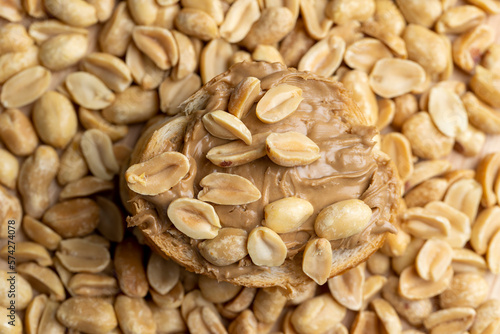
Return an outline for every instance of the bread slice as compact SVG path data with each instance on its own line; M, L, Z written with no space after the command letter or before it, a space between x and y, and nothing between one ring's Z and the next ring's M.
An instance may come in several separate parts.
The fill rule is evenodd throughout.
M330 278L362 263L382 245L388 232L395 230L392 225L396 216L400 187L400 181L392 163L386 155L374 148L371 139L378 132L368 124L367 119L354 103L340 83L308 73L299 72L279 64L261 63L238 63L228 71L214 78L190 98L182 104L182 113L172 118L166 118L146 129L137 143L131 157L130 165L145 161L166 151L177 151L187 155L193 165L180 186L175 186L167 192L152 196L137 194L128 189L124 189L132 215L128 220L129 226L138 226L144 233L147 243L161 254L173 259L188 270L232 283L249 287L264 287L279 286L292 293L311 280L302 270L302 258L305 241L289 248L288 256L282 265L273 267L256 266L248 256L238 262L227 266L217 266L207 261L200 253L197 247L199 241L189 238L171 224L166 213L169 203L180 196L195 197L200 188L198 182L204 176L214 171L242 174L257 173L251 169L273 170L273 163L264 156L258 164L269 164L243 168L237 167L226 169L212 165L204 157L207 148L203 144L211 135L207 133L200 139L196 131L200 131L201 117L208 111L226 108L229 97L238 83L243 79L250 76L260 78L263 91L282 82L302 87L304 100L295 114L275 125L258 125L247 123L251 130L303 131L307 126L308 135L326 138L322 150L332 149L337 155L327 161L338 169L330 175L318 178L329 182L323 183L307 179L308 175L318 176L321 171L301 169L297 174L307 180L309 195L322 203L317 207L311 221L330 198L330 205L343 196L360 198L374 210L373 220L368 228L359 234L345 239L333 241L333 257ZM261 180L253 174L253 181L262 194L272 194L267 197L263 195L258 204L237 208L244 217L246 211L259 210L281 191ZM216 205L216 211L227 214L226 220L221 220L223 225L231 226L235 224L248 230L261 224L263 213L254 213L257 220L241 225L233 220L232 211ZM287 186L292 196L295 189L282 177L279 184ZM311 239L315 237L314 230L304 229ZM346 145L341 151L336 145ZM336 136L324 132L338 132ZM255 113L255 104L250 113ZM204 150L201 156L195 155ZM299 183L297 192L302 189ZM352 165L353 171L347 168Z

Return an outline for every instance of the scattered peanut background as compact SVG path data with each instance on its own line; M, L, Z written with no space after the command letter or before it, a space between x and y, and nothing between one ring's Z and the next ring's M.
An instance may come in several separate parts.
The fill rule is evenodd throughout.
M468 157L454 151L446 158L452 163L454 169L462 168L465 169L475 169L480 158L490 152L498 152L500 148L500 135L488 135L485 143L478 156ZM24 13L22 6L27 6L27 4L34 4L39 3L35 0L24 0L22 4L20 0L0 0L0 16L13 18L17 21L16 13L18 12L21 18L20 22L27 27L35 20ZM64 91L61 87L69 74L79 70L80 66L73 66L67 67L63 65L59 69L59 64L53 64L52 76L48 90ZM138 124L128 124L128 133L125 138L114 143L115 147L118 147L117 151L122 152L126 156L128 151L119 145L126 145L132 148L139 135L144 123ZM88 54L99 49L97 40L101 30L101 24L97 24L84 29L88 29L88 47L84 54ZM488 296L493 298L500 299L500 278L488 272L484 275L489 285L489 289ZM52 207L58 200L62 187L58 186L56 180L52 180L50 187L49 201ZM492 15L487 18L488 24L492 27L496 33L496 43L500 43L500 15ZM116 190L116 176L115 174L114 184L99 182L93 186L108 189L109 195L109 188L115 188L112 196L104 197L118 201L118 195ZM253 58L263 57L260 59L270 59L275 56L279 59L273 52L265 48L260 48L262 54L254 53ZM469 76L457 69L451 78L466 82L469 80ZM25 234L22 227L17 230L16 237L16 243L29 239ZM32 109L33 103L21 108L22 112L28 115L32 115ZM185 273L183 277L183 283L188 287L189 281L195 278ZM281 328L280 319L273 328L273 330L282 331L287 331ZM351 323L354 313L349 313L344 322ZM207 81L210 74L205 73L201 73L201 77L203 81ZM261 326L261 333L270 330L271 326ZM132 306L126 304L129 300L123 300L122 308L131 308ZM2 18L0 21L0 27L5 26L8 21ZM220 65L215 63L219 57L213 55L214 68ZM143 250L144 254L149 254L149 248L144 246ZM383 309L384 305L373 305L372 308L376 309L378 308ZM85 129L79 124L78 132L83 133ZM5 327L0 327L0 333L10 333L4 329ZM7 264L2 260L1 264L2 268L7 269ZM0 114L5 112L4 106L0 105ZM162 284L158 282L154 283L150 283L150 285L156 284L155 289ZM60 156L64 149L58 148L57 152ZM392 130L385 128L381 133L387 133ZM21 166L25 158L18 157ZM201 47L204 44L198 39L197 45ZM26 94L26 91L17 91L16 94ZM208 39L212 38L210 35L211 31L207 29ZM175 108L172 110L166 108L169 114L174 112ZM143 288L146 291L151 288L147 287L136 287L139 289ZM2 246L7 242L1 239L0 246ZM116 132L125 131L124 126ZM147 259L144 255L143 263L147 263ZM68 333L76 333L77 331L68 330ZM233 52L233 49L227 50L226 48L225 52ZM22 319L24 315L22 311L19 315ZM121 266L116 261L114 266ZM106 199L100 199L101 203L106 201ZM5 148L5 146L2 142L0 147ZM116 252L111 250L112 257ZM99 105L94 109L102 109ZM122 255L122 259L130 257ZM126 234L131 236L131 230ZM460 0L457 4L464 4ZM82 42L76 39L75 43ZM13 195L16 192L9 190ZM122 283L119 287L123 290ZM87 1L90 3L99 1ZM499 1L495 1L500 7ZM43 136L39 132L37 136ZM409 325L405 323L405 329ZM51 63L50 59L45 62ZM115 329L114 333L120 332ZM83 206L88 207L84 202ZM336 296L340 299L343 296ZM235 54L234 59L238 59ZM140 238L140 234L135 233ZM134 246L129 246L135 250ZM137 333L142 332L137 329ZM27 87L28 90L33 87ZM157 114L154 111L152 115ZM94 108L93 105L88 107ZM170 1L162 1L167 3ZM70 48L67 52L71 52ZM178 56L182 57L182 53ZM122 248L126 248L124 244ZM241 56L246 58L246 55ZM114 177L112 172L111 177ZM1 299L5 296L0 296ZM246 42L251 44L253 42Z

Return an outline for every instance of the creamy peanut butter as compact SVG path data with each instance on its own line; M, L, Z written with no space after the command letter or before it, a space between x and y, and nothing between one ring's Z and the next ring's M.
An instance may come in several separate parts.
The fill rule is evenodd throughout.
M352 249L369 240L372 235L396 231L391 222L397 201L399 184L387 157L374 148L375 128L367 125L366 119L350 100L340 83L287 68L281 64L255 63L240 63L204 86L197 96L205 96L205 100L198 109L188 115L188 123L182 143L172 146L187 156L190 162L190 170L183 180L169 190L155 196L135 195L137 214L131 221L134 225L150 219L145 216L144 207L155 208L155 224L163 225L155 230L180 235L170 224L166 213L170 202L181 197L195 198L201 190L200 181L207 175L215 172L235 174L250 180L261 192L261 198L251 203L242 205L213 205L223 227L235 227L249 232L254 228L263 224L264 217L264 206L281 198L295 196L310 202L314 208L314 213L297 230L280 235L288 248L287 261L301 262L302 251L308 240L315 237L314 223L319 211L332 204L347 199L361 199L373 210L372 218L364 231L350 237L331 242L333 249ZM253 136L263 133L279 133L294 131L305 135L320 148L320 158L308 165L291 167L285 167L275 164L266 156L240 166L231 166L231 161L227 162L228 167L218 167L205 157L210 149L231 142L211 135L204 127L202 116L214 110L227 110L229 99L237 84L250 75L261 80L261 96L271 88L284 83L298 87L302 90L303 99L295 111L277 123L267 124L258 119L255 112L256 102L242 120ZM234 264L221 267L210 264L200 255L197 248L200 240L191 240L190 243L206 270L213 273L218 278L227 278L269 269L254 265L248 257ZM172 143L165 143L168 151Z

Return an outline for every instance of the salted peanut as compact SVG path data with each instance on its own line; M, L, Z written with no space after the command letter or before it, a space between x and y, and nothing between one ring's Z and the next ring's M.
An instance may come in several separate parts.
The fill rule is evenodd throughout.
M2 1L2 5L0 8L0 17L10 22L18 22L22 20L23 16L23 9L19 1ZM6 321L2 321L2 326L5 326L5 330L12 327L6 327L9 321L5 320ZM18 329L13 330L17 333L22 331L22 328ZM7 315L9 313L3 312Z
M71 143L67 147L61 156L60 163L60 168L57 177L59 184L64 185L70 182L75 181L85 176L88 172L88 168L85 160L80 149L80 145L81 135L77 133L74 137Z
M415 237L424 239L439 238L445 238L450 235L451 227L449 219L443 216L439 215L438 216L430 210L418 207L413 207L404 212L402 216L404 230Z
M444 44L445 46L445 53L447 61L446 62L446 66L443 72L442 72L437 76L439 81L440 80L448 80L450 79L452 75L454 70L454 66L452 50L452 45L451 41L447 38L447 36L443 34L438 35L438 36ZM427 77L426 86L428 87L430 84L430 80L429 76Z
M132 17L137 25L142 25L146 26L151 25L155 22L158 12L159 6L155 0L127 0L128 9Z
M32 300L33 298L33 292L32 288L30 284L26 279L21 276L5 270L0 270L0 276L1 280L0 287L0 305L5 308L9 308L13 303L10 301L14 301L15 308L20 311L26 309ZM17 259L17 252L16 254L16 261ZM14 293L16 295L11 295Z
M496 218L500 212L500 207L496 206L492 206L482 211L478 216L473 226L470 241L471 245L475 252L481 255L485 254L488 246L494 235L500 228L500 222Z
M494 42L495 34L493 28L485 24L481 24L458 37L453 43L453 57L455 64L465 71L470 72L474 69L476 64L481 56Z
M403 31L406 26L406 21L398 7L393 1L387 0L375 0L375 10L373 18L376 22L383 25L384 29L397 36L401 35Z
M270 228L278 233L285 233L293 231L303 224L313 213L314 209L311 203L306 200L295 197L287 197L267 204L264 208L264 213L265 221L263 225Z
M122 92L131 85L132 77L129 69L123 60L115 56L105 53L95 52L88 55L82 60L81 65L84 70L96 76L106 84L111 89L116 92Z
M209 150L206 157L214 164L221 167L232 167L242 165L263 157L266 155L266 150L265 141L269 133L262 133L252 136L252 144L248 145L241 141L236 141L215 147Z
M86 161L89 168L93 175L104 180L111 180L114 175L118 173L119 169L116 159L112 150L112 142L108 135L97 129L92 129L84 132L80 144L82 153Z
M333 35L329 35L312 46L304 55L301 59L298 65L298 69L301 71L310 71L322 76L329 77L337 70L343 60L346 47L345 41L340 37Z
M441 133L437 127L433 123L429 113L425 112L418 112L407 119L403 125L402 132L409 140L414 154L425 159L438 159L448 155L452 151L454 139ZM426 136L421 136L420 133L426 133Z
M402 296L409 299L416 300L430 298L438 295L445 291L451 284L453 276L453 270L451 266L448 267L439 281L428 281L421 278L418 274L414 265L408 267L401 272L399 284L399 291Z
M152 253L147 266L147 276L150 286L157 292L162 295L166 294L171 290L172 290L179 280L179 266L171 260L167 260L162 257L156 253Z
M426 280L437 281L442 277L451 263L453 250L449 244L443 241L436 239L432 239L426 241L420 250L415 261L415 267L420 277Z
M228 329L229 334L245 333L250 334L256 334L258 325L257 320L255 316L251 310L245 310L239 315L229 324ZM292 311L289 311L285 317L285 318L290 315ZM283 332L287 333L285 328ZM284 322L285 323L285 319Z
M226 303L223 310L230 313L235 317L238 313L242 312L246 309L249 308L252 303L257 292L257 288L251 288L243 287L239 294L232 300Z
M203 49L201 54L200 67L200 72L203 84L209 81L214 77L221 73L225 72L228 68L229 64L229 60L233 53L232 45L221 39L214 39L207 44Z
M312 239L305 246L302 264L302 268L303 272L318 284L323 285L329 279L332 265L332 250L330 242L326 239L322 238L318 238Z
M24 323L27 334L34 334L38 333L39 325L41 318L47 302L48 298L45 294L40 294L35 297L31 301L26 310Z
M397 274L401 274L402 271L414 263L419 251L424 244L425 240L418 238L412 238L409 242L405 250L402 254L392 258L392 268Z
M60 334L65 333L65 327L57 320L56 315L58 309L60 305L60 303L50 299L44 301L43 310L40 316L38 326L38 333L55 333Z
M61 281L61 282L66 289L68 289L68 284L70 280L74 274L67 269L58 258L54 256L53 259L53 264L55 271L59 277ZM69 291L70 293L71 295L71 291Z
M281 166L290 167L305 165L312 163L320 158L321 154L319 153L320 149L311 139L301 133L290 131L291 132L277 133L273 133L266 137L266 151L269 158L275 163Z
M401 333L402 329L402 325L398 315L395 310L390 303L383 299L379 298L372 301L371 304L385 332L390 333Z
M11 189L14 189L16 185L19 172L19 163L16 157L4 149L0 148L0 183Z
M164 192L170 189L182 180L189 170L190 166L189 160L183 154L176 152L165 152L146 161L130 166L125 173L127 184L130 189L137 193L145 195L156 195Z
M60 71L76 64L83 58L87 50L88 39L87 35L78 33L63 33L50 38L41 44L39 51L39 58L42 65L53 71Z
M410 300L400 295L398 291L398 278L394 276L391 276L383 287L382 294L384 298L390 303L399 314L413 326L420 326L424 320L431 314L433 307L430 299L427 298L418 300Z
M444 217L448 219L450 223L450 229L449 233L447 237L443 238L443 241L447 242L451 247L458 248L464 247L467 242L470 238L471 234L471 222L467 215L445 203L440 201L434 201L426 204L425 209L438 216Z
M229 60L229 65L231 66L237 63L247 61L252 61L252 56L249 52L242 50L238 50L232 54Z
M286 36L292 30L296 20L293 16L292 12L286 7L270 7L262 10L260 17L252 26L246 37L241 42L247 49L252 51L257 45L262 44L272 45L278 42Z
M137 86L131 86L124 91L117 94L114 102L108 107L103 110L103 117L109 121L116 124L129 124L143 122L151 118L157 113L159 108L158 103L158 92L155 90L145 90Z
M23 25L16 23L9 23L0 28L0 55L2 55L11 52L18 52L25 51L34 44L33 40L28 34L25 27Z
M470 124L474 126L478 129L488 134L500 134L500 117L495 110L480 100L471 92L467 92L461 97L467 112Z
M303 21L300 18L296 23L294 28L280 43L279 49L280 53L283 56L286 66L297 67L300 60L303 56L310 48L311 46L315 44L315 40L309 36L305 29Z
M486 12L486 13L491 14L496 14L500 13L500 5L494 1L492 0L467 0L467 2L478 7Z
M440 81L432 87L442 87L447 89L462 97L466 91L466 86L463 82L456 80L448 80L444 81ZM422 110L428 110L429 93L431 89L428 89L422 93L419 99L419 108Z
M119 295L114 302L114 307L120 328L123 332L125 334L139 333L152 334L156 333L156 323L154 320L153 313L143 298L133 298L123 295Z
M183 320L187 320L189 314L194 310L199 307L207 307L211 309L217 314L217 310L214 304L205 299L201 293L201 290L196 289L186 294L181 306L181 312Z
M172 34L168 29L157 27L138 26L134 28L132 36L137 48L145 54L162 70L166 70L176 65L179 60L179 50L177 46L177 43Z
M91 233L97 226L99 222L99 208L95 202L88 198L82 198L80 199L74 199L58 203L47 210L43 216L43 222L57 232L64 238L81 237ZM78 220L74 218L78 216Z
M60 279L54 271L49 268L40 266L32 262L22 263L17 266L17 270L31 285L36 287L37 291L41 293L46 293L50 295L51 299L54 299L60 301L65 299L65 291Z
M384 98L391 98L399 96L409 92L414 92L420 87L425 84L426 76L425 70L417 63L409 60L390 58L383 58L376 62L370 75L370 85L375 93Z
M179 32L174 30L172 34L175 40L178 51L178 61L173 70L171 74L172 79L176 80L180 80L193 73L196 69L198 65L199 58L197 54L195 49L194 44L191 39L187 36Z
M452 168L451 164L446 160L431 160L427 161L420 161L414 165L414 172L407 181L405 185L405 190L407 191L427 180L440 175L448 171Z
M27 50L18 52L13 52L5 54L0 56L0 83L3 83L10 78L21 71L39 64L38 55L38 47L34 46L30 46Z
M351 20L339 25L335 25L332 29L330 29L327 36L329 37L334 35L340 38L345 41L347 47L354 43L363 39L364 35L360 30L361 24L359 21Z
M434 201L438 201L442 200L444 196L448 189L449 183L446 179L442 178L433 178L426 180L421 183L405 193L404 198L407 207L423 207L428 203Z
M455 150L465 156L477 156L481 152L484 145L486 141L486 137L485 133L477 129L469 124L466 130L459 133L455 139Z
M287 117L296 110L303 99L302 94L302 90L298 87L286 84L280 84L273 87L267 91L257 104L256 109L256 114L259 119L266 124L270 124L278 122Z
M273 323L277 320L283 309L286 303L287 299L282 290L278 287L273 287L269 288L263 288L258 291L253 304L253 311L257 320L264 323Z
M40 218L50 204L50 199L49 186L56 176L59 166L59 159L57 153L52 147L43 145L37 148L33 155L26 159L20 169L18 181L18 190L21 195L25 212L35 218Z
M360 31L369 36L377 39L384 43L391 51L396 56L404 59L408 56L405 43L403 39L399 36L389 30L386 30L385 24L378 22L369 20L362 23Z
M272 63L278 62L284 64L284 60L283 58L276 47L270 45L258 44L255 48L252 54L252 59L255 61L263 61L267 62Z
M363 301L363 305L366 305L373 297L379 293L387 282L387 278L385 276L379 275L373 275L365 279L363 286L363 295L362 297Z
M408 58L418 63L431 75L436 75L443 72L446 69L448 61L447 57L446 46L442 38L434 32L422 26L415 24L409 24L405 30L403 36L408 52Z
M482 158L477 168L476 180L481 184L483 192L481 201L482 205L486 207L490 207L496 204L498 200L497 198L499 190L498 185L498 172L500 169L500 154L496 153L491 153Z
M73 294L77 296L90 297L99 297L114 296L120 292L117 281L114 277L106 275L100 274L94 274L80 273L71 277L68 283L68 288Z
M368 75L364 72L359 70L353 70L344 74L340 80L348 90L352 92L352 97L365 116L370 125L374 125L377 123L379 110L376 97L371 88L370 87Z
M120 2L116 7L110 19L104 25L99 35L99 45L102 51L113 55L119 57L124 55L132 38L132 31L135 25L134 21L133 21L127 8L127 2Z
M485 21L486 15L484 11L475 6L465 5L461 6L453 7L445 11L436 23L436 32L443 34L458 34L463 33L477 26Z
M198 199L207 202L224 205L241 205L254 202L261 198L261 193L252 182L245 178L238 175L221 173L216 172L205 176L200 182L200 186L204 188L198 193Z
M112 305L104 299L99 298L81 297L72 297L62 303L57 310L57 320L61 322L65 327L79 331L99 333L106 333L114 329L118 324L117 319Z
M14 250L15 255L15 259L17 263L32 261L36 262L41 266L46 267L52 265L52 261L51 257L46 248L39 244L33 242L25 241L15 243L15 249L11 246L7 244L0 249L0 256L7 261Z
M114 242L122 242L125 232L125 221L123 215L120 208L112 201L103 197L97 197L96 201L99 207L99 224L96 229L107 239Z
M402 229L399 223L395 225L397 230L397 234L389 234L386 239L386 241L382 249L383 253L393 257L401 256L405 251L411 240L411 236ZM405 202L401 200L403 204ZM401 204L399 205L405 205Z
M35 66L26 69L13 76L4 83L0 96L0 100L5 108L18 108L29 104L35 101L47 91L51 80L51 72L41 66Z
M466 307L476 308L481 304L482 304L487 297L489 290L488 284L481 274L473 273L461 273L454 276L449 287L439 297L441 308Z
M27 215L23 216L23 230L28 237L32 240L38 243L46 248L50 250L55 250L61 240L61 236L49 227L37 220Z
M66 239L61 241L59 245L59 251L57 251L55 255L66 269L73 273L77 272L98 273L104 270L108 265L110 261L110 253L104 246L90 242L80 238L74 238L70 239Z
M492 236L488 246L486 259L488 264L488 268L489 268L491 272L497 275L500 273L500 230L499 228L493 236Z
M344 307L340 305L332 298L330 294L325 293L308 300L297 307L293 312L291 317L291 321L295 330L301 334L311 333L312 334L318 334L323 333L332 328L344 318L346 311Z
M249 233L247 245L248 252L253 263L259 266L269 266L267 267L279 266L283 263L287 255L287 249L285 244L278 234L272 230L266 227L256 227Z
M326 9L328 2L326 1L315 1L307 0L300 2L300 9L303 20L308 34L313 38L317 40L324 38L328 33L333 24L333 21L326 17Z
M336 240L349 237L358 233L359 233L365 229L372 217L372 209L362 201L358 199L351 199L337 202L322 209L316 218L314 226L315 231L318 236L330 240Z
M481 65L485 68L493 72L498 71L499 68L500 70L500 44L493 44L488 48L481 61Z
M500 301L496 299L491 299L481 304L476 310L476 316L472 325L470 328L470 333L473 334L490 333L494 333L494 331L490 332L486 331L487 328L497 320L495 319L500 319Z
M399 8L407 21L410 23L420 24L421 25L428 28L432 27L437 19L441 16L442 12L442 8L441 1L437 0L432 0L425 4L425 5L417 0L397 0L396 2Z
M64 187L59 195L59 200L64 200L79 197L84 197L98 193L104 191L110 190L114 188L113 182L104 180L93 176L86 176L81 179L69 183Z
M221 281L220 282L215 279L210 278L206 276L200 276L199 283L199 287L202 294L204 298L213 303L223 303L227 302L235 297L240 291L242 287L237 285Z
M381 147L382 151L389 155L394 162L397 168L400 177L403 181L407 179L412 175L413 171L413 164L411 148L410 143L407 138L403 135L399 133L394 132L383 136L382 138Z
M407 119L419 111L418 103L415 95L408 93L409 94L404 94L395 98L394 100L395 104L395 108L396 108L394 117L391 125L397 129L400 129Z
M356 311L361 309L363 302L363 290L365 279L365 270L364 266L360 265L349 270L340 275L328 279L328 286L331 294L337 302L348 309Z
M244 118L247 114L253 105L256 101L261 92L260 79L253 77L247 77L238 83L231 95L229 100L228 107L228 112L240 119ZM294 86L284 85L289 87L282 87L284 88L289 88ZM268 91L268 92L275 88L274 87ZM278 93L280 92L278 89Z
M128 131L128 126L124 125L116 125L109 122L102 116L101 112L80 107L78 114L80 122L84 128L88 130L93 129L97 129L108 135L112 141L117 141L121 139L127 135Z
M32 23L29 27L29 34L35 41L39 46L43 43L53 37L62 34L75 34L88 35L88 30L84 28L75 27L70 25L65 24L57 20L45 20L41 21L36 21Z
M390 99L381 99L377 101L378 109L378 113L377 120L375 124L376 127L379 131L390 125L392 123L396 113L396 105L394 101Z
M359 334L371 332L376 333L380 332L379 326L380 328L379 320L375 312L371 311L360 311L356 316L351 326L351 334Z
M499 79L497 74L484 68L479 65L475 67L476 72L470 82L470 86L473 92L483 101L495 108L500 108L500 101L499 97L500 91Z
M219 110L215 110L204 115L202 119L205 129L214 136L219 138L232 140L235 139L240 139L248 145L252 145L252 136L250 131L240 119L233 115L225 111Z
M247 232L241 229L233 228L221 228L216 237L212 239L203 241L198 245L201 255L209 262L218 266L225 266L236 262L244 258L248 253L246 246L247 242Z
M149 287L142 260L143 249L134 238L128 238L117 245L114 256L114 262L116 274L121 290L127 295L131 297L144 297L147 293Z
M158 88L164 78L165 72L156 66L154 62L137 48L134 43L130 43L126 51L125 61L135 82L145 90L149 90Z
M349 21L354 20L361 21L365 21L372 17L375 11L375 1L371 0L357 0L353 1L345 0L330 2L326 8L326 16L330 19L336 24L343 24Z
M75 110L70 100L60 93L53 91L48 91L39 98L34 105L32 113L33 123L38 134L42 141L57 148L64 148L71 140L77 132L78 122Z
M472 308L468 307L456 307L434 312L424 321L424 326L429 332L433 334L451 332L463 332L468 330L473 323L477 312Z
M186 323L189 331L193 333L212 333L223 334L227 332L217 312L210 308L206 307L198 307L190 312L186 319Z
M115 95L99 78L92 74L85 72L74 72L66 76L65 85L73 100L78 104L85 108L95 110L102 109L112 105L113 101L115 101Z
M385 274L389 271L390 267L390 257L382 252L374 252L366 262L367 268L370 273L374 275L381 275Z
M160 110L170 116L176 115L180 110L179 105L201 87L201 79L196 73L192 73L179 80L174 80L169 77L162 82L159 88Z
M487 265L485 259L480 255L471 250L467 249L453 249L452 260L452 265L455 273L476 272L483 272L487 269Z
M175 19L175 25L178 30L187 35L198 38L204 41L209 41L214 39L218 37L219 35L217 24L213 18L208 14L202 10L191 8L183 8L177 15Z
M241 41L248 34L253 24L260 18L260 13L258 1L254 0L237 0L231 6L227 12L223 21L219 28L221 37L230 43L236 43Z
M98 22L96 11L95 7L83 0L70 0L62 3L58 0L48 0L44 2L45 11L64 22L70 25L78 27L88 27Z
M372 38L363 38L352 43L345 49L344 60L349 67L369 73L376 62L383 58L393 58L392 54L388 48L383 43L376 39Z
M178 308L169 308L159 307L150 303L148 305L152 312L154 320L156 324L157 331L160 333L182 333L188 331Z

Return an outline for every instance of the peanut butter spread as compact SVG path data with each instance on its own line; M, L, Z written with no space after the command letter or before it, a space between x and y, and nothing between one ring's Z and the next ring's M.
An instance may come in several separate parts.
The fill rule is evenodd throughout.
M267 204L283 198L294 196L309 201L314 209L313 214L294 231L279 234L287 249L285 264L289 261L300 263L306 242L316 237L314 224L319 212L330 204L349 199L360 199L372 209L372 217L363 231L349 237L330 241L334 251L349 250L371 241L372 236L395 230L392 224L398 196L399 183L388 158L374 147L376 128L368 125L365 117L353 103L340 83L276 64L261 63L237 63L229 71L206 84L197 94L185 103L185 131L183 136L172 136L162 144L159 153L167 151L178 151L189 159L189 170L181 181L168 190L156 195L144 195L133 193L131 199L135 206L135 216L129 220L129 225L141 225L145 231L151 235L168 234L187 242L200 263L196 270L210 272L218 278L223 279L269 270L269 268L255 265L247 256L236 263L224 266L217 266L204 259L199 252L200 239L187 238L170 223L167 212L170 203L177 198L197 198L202 188L199 182L208 175L216 172L239 175L250 181L262 193L258 200L242 205L223 205L210 203L214 207L222 228L229 227L242 229L249 233L257 226L262 226L265 219L264 208ZM275 163L267 156L236 166L229 160L218 166L206 158L210 149L232 142L217 137L208 132L201 117L214 110L227 111L230 97L239 83L248 76L260 79L261 92L248 113L240 119L255 138L256 134L295 132L305 135L319 147L319 158L313 162L305 165L290 167L281 166ZM303 99L294 112L278 122L266 124L257 117L255 110L258 101L270 89L284 83L301 89ZM147 152L150 139L164 127L175 121L181 122L179 116L145 131L132 158L132 164L152 158Z

